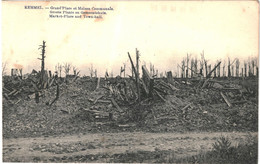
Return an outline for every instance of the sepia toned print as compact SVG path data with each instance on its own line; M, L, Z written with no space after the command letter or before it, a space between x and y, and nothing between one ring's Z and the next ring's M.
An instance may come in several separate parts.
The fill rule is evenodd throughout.
M257 163L258 139L258 52L258 39L259 9L257 1L110 1L32 1L28 2L16 1L2 1L2 118L3 162L44 162L121 163Z

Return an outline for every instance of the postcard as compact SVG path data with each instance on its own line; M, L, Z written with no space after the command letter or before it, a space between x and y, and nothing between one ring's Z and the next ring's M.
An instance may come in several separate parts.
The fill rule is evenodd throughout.
M257 163L258 141L258 92L259 60L259 5L257 1L10 1L2 1L2 142L2 162L52 162L66 163L70 162L95 163Z

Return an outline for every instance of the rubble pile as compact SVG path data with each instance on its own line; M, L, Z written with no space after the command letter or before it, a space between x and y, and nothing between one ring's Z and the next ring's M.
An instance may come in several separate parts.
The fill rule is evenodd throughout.
M256 89L258 81L252 81L252 88L246 88L238 81L243 79L238 79L234 82L223 79L191 79L155 78L148 76L143 72L143 77L139 79L138 86L135 78L120 78L122 77L103 79L105 78L77 78L73 77L65 80L61 79L51 82L54 77L50 79L45 88L40 89L40 84L34 76L22 79L18 77L4 77L3 82L3 133L5 137L17 136L46 135L52 135L64 133L78 133L104 131L108 132L111 131L140 130L156 132L173 131L189 131L194 130L205 131L209 130L214 131L230 131L235 130L242 131L244 130L257 131L257 93L251 91ZM39 92L39 102L36 101L36 92Z

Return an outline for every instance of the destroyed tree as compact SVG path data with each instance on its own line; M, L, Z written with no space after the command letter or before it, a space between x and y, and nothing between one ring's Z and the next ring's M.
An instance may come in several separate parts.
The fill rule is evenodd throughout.
M208 71L211 72L211 65L212 64L208 65Z
M256 74L257 78L259 76L258 73L259 75L258 65L256 65Z
M136 72L137 70L136 75L137 75L136 78L137 88L138 98L139 103L140 101L140 90L139 75L139 61L140 55L138 50L137 49L136 47Z
M153 76L153 66L151 62L150 63L150 75Z
M73 68L73 74L76 75L77 69L74 65Z
M134 73L135 77L135 81L137 92L137 98L139 103L140 101L140 91L139 76L139 57L140 55L138 50L136 48L136 67L134 64L131 57L130 53L128 51L128 56L131 63L132 69L132 70Z
M61 77L62 67L63 66L59 63L55 66L55 70L57 74L57 76Z
M248 62L244 61L244 70L245 74L244 72L246 78L247 76L247 63Z
M226 75L225 72L225 68L226 62L224 59L223 68L222 66L223 70L223 77L227 76Z
M105 78L106 80L109 76L107 68L105 74Z
M258 61L254 58L253 57L251 61L252 67L252 74L254 75L255 74L254 70L256 66L256 61Z
M94 72L95 78L97 78L97 70L96 68Z
M239 77L239 68L240 62L238 58L236 61L236 77Z
M126 63L122 64L124 65L124 70L123 68L124 72L124 79L125 77L126 67Z
M232 73L234 69L233 66L232 66L237 59L236 58L232 61L234 62L231 62L229 56L228 59L228 77L234 76L233 75L233 73ZM231 71L232 71L232 72L231 73Z
M214 78L218 77L217 76L217 69L215 69L214 72ZM216 64L213 66L216 67Z
M207 67L208 60L205 59L204 54L204 49L203 52L201 54L201 61L202 59L205 66L205 72L207 76L208 74L208 65Z
M230 65L231 67L230 59L228 56L228 77L231 77L231 70Z
M231 76L234 77L234 65L232 65L231 68Z
M252 70L250 56L248 59L248 75L249 77L252 76Z
M90 73L90 74L91 79L94 75L94 72L93 65L92 63L89 69Z
M204 59L204 54L201 54L200 67L200 73L202 77L203 75L203 70L204 62L203 57Z
M20 77L22 80L22 74L23 76L22 71L24 69L20 68L19 67Z
M217 69L217 76L220 77L221 65L219 65L219 67ZM217 62L221 62L221 60L217 60Z
M179 65L177 65L177 69L176 76L179 77Z
M191 54L188 54L187 52L186 65L187 69L186 70L186 78L188 78L189 74L188 76L189 71L188 70L189 66L189 62Z
M193 74L194 66L194 59L192 57L191 62L191 78L193 78Z
M64 69L65 76L67 77L67 74L68 76L71 69L71 64L69 63L65 63L63 67Z
M247 63L248 62L244 61L244 77L247 77Z
M124 70L122 66L120 68L120 77L122 77L122 72L124 72Z
M182 70L181 77L182 78L184 78L185 74L185 59L183 57L181 69Z
M215 66L211 71L211 65L209 65L209 72L206 76L206 78L210 78L212 73L220 66L221 62L221 61L216 65Z
M194 62L194 67L193 65L194 69L194 71L197 75L198 71L198 61L197 57L195 57Z
M5 62L3 63L2 64L2 76L5 76L6 74L6 64L8 63Z
M41 52L41 58L37 58L40 60L41 60L41 78L40 78L42 86L43 87L44 82L43 82L45 70L45 61L44 60L46 56L45 55L45 50L46 46L45 43L47 42L43 41L43 44L39 46L38 50L39 49L43 50Z

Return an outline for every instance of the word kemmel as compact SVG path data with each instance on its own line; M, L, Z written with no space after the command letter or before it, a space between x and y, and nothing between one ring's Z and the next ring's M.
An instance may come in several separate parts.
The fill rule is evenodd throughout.
M24 6L25 9L43 9L42 6Z

